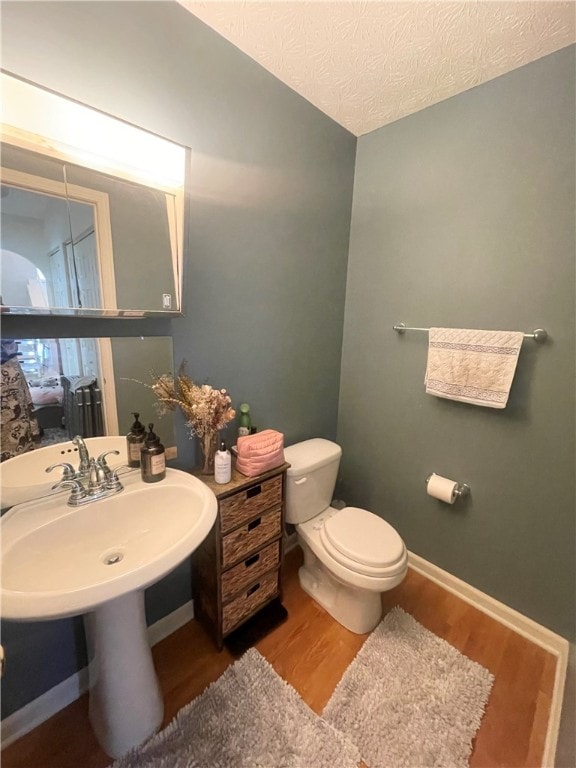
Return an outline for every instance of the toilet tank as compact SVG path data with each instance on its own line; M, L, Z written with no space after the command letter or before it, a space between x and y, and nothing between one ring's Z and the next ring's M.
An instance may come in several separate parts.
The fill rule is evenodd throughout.
M291 465L287 471L286 494L286 521L293 524L303 523L321 513L329 506L333 496L342 451L339 445L326 439L314 438L284 448L285 461Z

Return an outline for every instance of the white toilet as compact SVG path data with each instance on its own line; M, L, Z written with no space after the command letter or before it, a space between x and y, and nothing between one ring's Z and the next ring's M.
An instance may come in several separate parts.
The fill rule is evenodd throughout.
M381 593L396 586L404 579L407 569L407 550L398 532L380 517L366 510L354 507L345 507L339 510L330 506L335 485L342 451L340 446L326 439L314 438L284 448L285 460L291 465L287 472L286 505L286 521L295 525L299 543L304 553L304 565L298 570L301 587L340 623L353 632L360 634L368 632L377 626L382 616Z

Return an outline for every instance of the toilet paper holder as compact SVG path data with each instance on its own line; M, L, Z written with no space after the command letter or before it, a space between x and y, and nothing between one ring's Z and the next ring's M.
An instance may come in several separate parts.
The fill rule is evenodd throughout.
M471 490L469 485L465 483L457 483L453 491L453 495L457 498L461 498L465 497L469 495ZM425 480L427 486L431 478L435 473L431 473Z

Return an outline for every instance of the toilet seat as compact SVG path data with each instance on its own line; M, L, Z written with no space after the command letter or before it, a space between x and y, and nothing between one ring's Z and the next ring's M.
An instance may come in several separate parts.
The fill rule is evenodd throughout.
M406 569L406 551L404 543L394 528L381 518L367 510L354 507L346 507L326 518L319 532L321 541L326 550L333 559L349 569L368 576L383 577L394 575Z

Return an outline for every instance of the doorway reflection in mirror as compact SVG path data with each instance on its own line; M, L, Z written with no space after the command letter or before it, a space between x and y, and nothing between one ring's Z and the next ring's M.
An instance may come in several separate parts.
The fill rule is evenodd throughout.
M38 426L31 439L36 447L70 440L78 434L84 437L124 434L129 431L132 420L131 413L137 409L147 421L154 421L167 449L169 457L175 457L174 414L159 417L154 394L136 386L132 379L149 378L151 369L171 370L173 366L172 340L168 337L78 338L34 338L11 340L17 351L16 363L21 373L21 385L29 395L30 417ZM3 366L2 391L3 437L4 433L4 402L8 403L9 389Z

